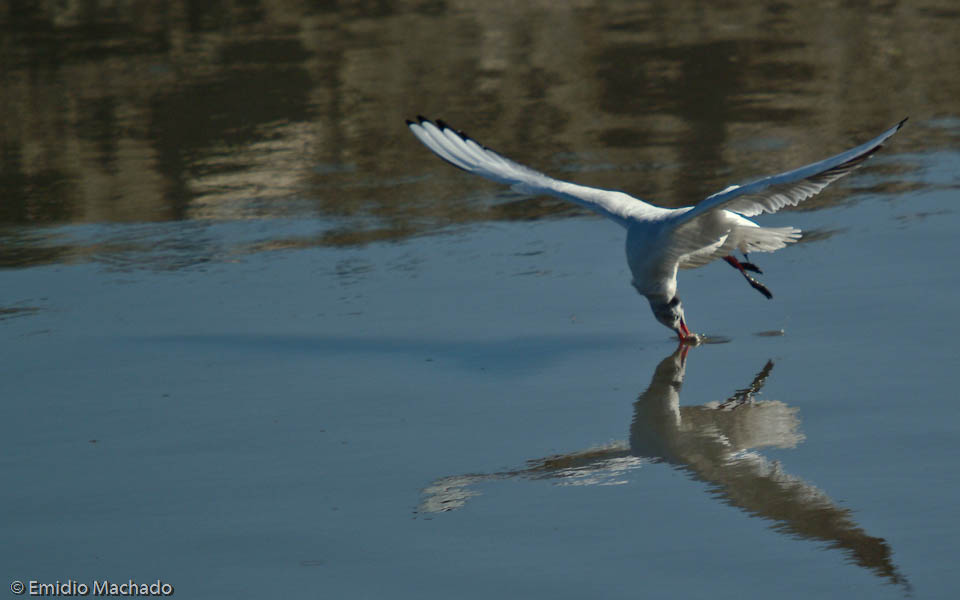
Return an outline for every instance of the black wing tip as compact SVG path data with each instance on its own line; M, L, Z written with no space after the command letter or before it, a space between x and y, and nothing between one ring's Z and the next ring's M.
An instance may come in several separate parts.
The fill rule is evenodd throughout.
M424 123L428 123L437 127L442 131L448 130L452 131L464 139L473 139L464 132L454 129L442 119L438 119L435 121L418 114L415 122L407 118L406 122L407 126L416 125L423 125Z
M896 125L896 130L899 131L908 120L910 116L908 116L904 118Z
M464 140L470 140L475 141L470 135L463 131L455 129L442 119L437 119L433 121L420 115L417 115L418 124L429 123L434 125L442 131L448 130L454 133ZM411 120L407 120L407 125L414 124Z
M438 119L434 121L418 114L415 121L406 118L406 123L408 127L414 125L423 125L424 123L428 123L437 127L442 131L448 130L451 131L465 141L471 141L475 143L485 150L491 152L497 153L490 148L477 142L474 138L464 131L455 129L442 119Z
M431 120L423 116L418 114L415 118L417 120L406 119L405 121L407 126L418 125L422 125L424 122L433 124Z

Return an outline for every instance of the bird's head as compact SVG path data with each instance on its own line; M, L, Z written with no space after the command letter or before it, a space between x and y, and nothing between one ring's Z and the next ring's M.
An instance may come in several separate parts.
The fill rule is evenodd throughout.
M660 299L648 298L653 313L656 319L662 324L675 332L680 340L685 340L691 336L691 334L684 321L684 313L681 301L675 296L667 301Z

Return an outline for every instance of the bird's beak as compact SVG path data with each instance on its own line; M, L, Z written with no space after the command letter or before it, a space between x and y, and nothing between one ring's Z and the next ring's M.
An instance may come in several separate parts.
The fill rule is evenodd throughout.
M684 321L683 317L680 318L679 327L675 330L681 342L692 336L690 332Z

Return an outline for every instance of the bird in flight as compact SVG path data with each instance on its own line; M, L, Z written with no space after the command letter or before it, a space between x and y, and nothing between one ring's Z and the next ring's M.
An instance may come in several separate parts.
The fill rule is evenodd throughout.
M622 192L590 187L559 180L508 159L440 120L434 122L419 115L416 121L407 120L407 126L419 140L442 159L463 170L510 186L518 192L533 195L551 195L570 201L605 216L626 229L626 255L634 288L647 299L656 320L675 332L681 342L696 343L700 338L687 327L681 302L676 294L678 269L696 268L721 258L740 272L751 286L768 298L772 298L770 291L747 272L762 273L747 257L749 252L772 252L798 240L802 232L794 227L761 227L748 218L764 213L773 213L786 206L794 206L818 193L829 184L854 170L881 148L882 144L902 127L907 118L866 143L826 159L789 171L740 185L732 185L706 198L694 206L673 209L655 206ZM741 262L732 254L739 249L745 259Z

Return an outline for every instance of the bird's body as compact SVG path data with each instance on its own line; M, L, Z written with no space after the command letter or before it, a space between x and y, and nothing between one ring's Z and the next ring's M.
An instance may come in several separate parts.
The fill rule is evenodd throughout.
M626 229L626 256L635 289L647 298L657 320L677 333L681 340L696 339L685 324L682 306L676 295L678 269L699 267L721 258L739 270L752 286L770 299L771 293L745 271L760 271L749 262L741 262L733 257L733 252L773 252L799 239L801 231L792 227L762 227L747 218L765 212L772 213L785 206L794 205L816 194L830 183L858 167L904 124L905 119L867 143L827 159L790 171L741 185L734 185L708 197L696 205L673 209L655 206L622 192L589 187L554 179L510 160L439 121L435 123L420 116L417 121L407 121L409 128L419 140L440 157L461 169L506 184L523 193L553 195L586 207L614 221Z

